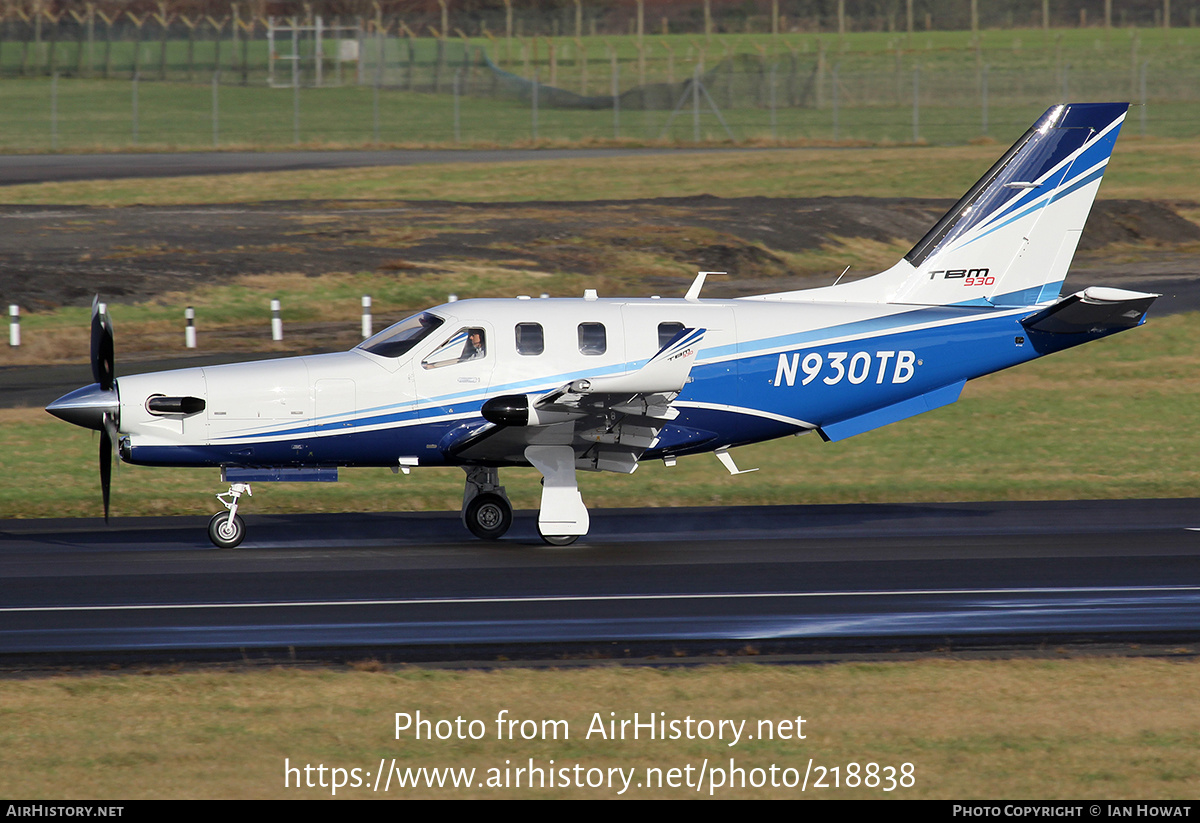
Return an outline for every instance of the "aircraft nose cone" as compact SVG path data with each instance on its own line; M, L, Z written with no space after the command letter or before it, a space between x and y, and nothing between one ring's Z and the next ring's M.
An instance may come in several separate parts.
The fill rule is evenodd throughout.
M99 383L95 383L64 395L46 407L47 412L65 421L79 426L96 430L103 430L105 414L116 415L119 411L119 399L116 387L106 390L102 389Z

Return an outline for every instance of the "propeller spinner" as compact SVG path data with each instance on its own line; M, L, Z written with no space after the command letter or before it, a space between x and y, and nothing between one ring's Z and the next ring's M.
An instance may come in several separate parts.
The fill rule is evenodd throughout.
M93 376L96 382L63 396L45 408L48 412L68 422L100 432L99 466L105 521L108 522L113 450L119 434L119 396L114 373L114 339L112 325L104 305L98 302L98 296L93 302L91 328L91 364Z

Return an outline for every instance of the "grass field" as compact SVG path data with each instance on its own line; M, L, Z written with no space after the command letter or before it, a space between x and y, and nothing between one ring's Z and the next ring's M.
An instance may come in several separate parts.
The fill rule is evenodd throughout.
M382 759L405 768L476 768L482 781L496 768L502 784L520 766L638 770L635 781L652 771L710 766L779 769L779 779L794 780L809 763L839 770L840 788L806 791L766 787L713 790L716 797L1131 799L1194 798L1200 769L1196 650L1181 647L1179 660L928 661L827 666L754 666L752 645L733 664L718 667L444 672L409 668L395 673L372 659L342 670L78 673L0 680L0 795L51 799L326 797L331 788L285 789L285 765L351 769L375 773ZM1200 348L1194 315L1154 318L1143 328L972 383L956 405L834 445L809 437L738 450L738 464L761 472L730 478L713 459L691 458L672 468L650 463L632 477L583 475L583 493L593 507L655 500L658 505L1200 495L1196 409L1200 404ZM392 174L347 172L4 189L5 201L27 203L229 202L250 197L429 197L526 199L721 194L953 194L976 178L998 152L990 145L943 149L900 149L804 154L782 171L777 156L675 157L578 166L428 167ZM95 439L34 409L0 410L1 517L99 515ZM455 509L461 496L461 472L419 470L409 478L360 469L333 485L278 484L255 495L253 512L430 508ZM801 741L608 741L584 736L596 714L745 721L807 719ZM1195 200L1197 152L1187 141L1122 142L1105 185L1105 195ZM114 514L209 513L217 486L215 472L125 468L114 479ZM418 741L395 732L395 713L419 711L428 719L481 719L487 732L479 741ZM391 791L393 797L614 797L618 790L485 788ZM502 709L515 719L567 720L570 740L496 741L494 720ZM844 785L849 763L912 768L913 785L893 790ZM118 342L155 329L175 308L116 305ZM85 319L80 309L29 317L27 337L49 331L66 347ZM236 325L250 281L224 291L192 295ZM517 507L533 507L539 490L533 471L508 471L504 479ZM704 797L708 789L632 787L623 797ZM315 287L352 296L361 286L349 272ZM369 789L346 787L337 797L370 797Z
M211 42L198 42L190 64L183 62L187 43L169 40L165 79L157 81L159 45L144 41L137 85L133 84L132 44L114 44L111 71L79 71L75 42L61 46L76 57L60 57L58 81L32 71L32 51L12 42L0 45L0 70L9 72L0 91L6 117L0 127L0 151L17 152L393 145L521 145L554 142L782 143L843 142L960 144L987 134L1005 142L1019 134L1036 113L1063 99L1147 102L1137 119L1139 134L1190 138L1199 133L1200 28L1172 29L987 30L974 37L968 32L933 32L911 35L863 32L841 37L805 34L646 37L640 49L636 37L466 39L472 50L484 49L516 76L586 96L611 95L614 84L621 91L681 82L701 66L713 102L682 100L678 87L658 103L634 94L618 106L624 111L549 108L545 94L535 115L528 92L522 100L500 92L489 69L463 63L464 41L455 38L439 63L434 38L416 38L411 65L407 42L390 42L382 73L365 69L366 86L352 83L353 66L345 69L344 84L322 88L267 88L265 41L250 43L247 82L226 47L223 63L212 63ZM223 73L219 90L209 82L217 65ZM378 76L385 86L377 95L371 85ZM460 69L460 100L452 91Z
M984 172L1007 144L988 141L974 145L951 147L901 147L862 149L818 149L666 154L644 157L498 163L485 167L455 163L412 166L154 179L73 182L9 186L0 189L0 201L13 205L62 204L109 206L249 202L298 199L437 199L498 202L534 200L567 201L710 195L729 197L760 196L816 197L820 196L955 197ZM1193 140L1141 139L1126 132L1114 153L1100 197L1195 202L1200 196L1200 144ZM1025 129L1040 112L1024 123Z
M30 798L317 798L334 796L332 768L344 769L338 798L785 798L1153 800L1193 798L1200 761L1200 718L1195 698L1200 672L1195 660L1061 660L922 662L825 666L754 666L752 655L718 668L448 671L392 670L366 660L355 670L66 675L0 682L0 794ZM474 768L475 788L415 788L372 791L379 764L393 761L400 770ZM693 720L693 739L602 739L593 722L633 720L634 712L668 722ZM395 713L426 719L471 722L479 740L417 740L409 729L397 734ZM528 722L561 721L556 739L497 740L496 717ZM701 721L745 723L741 740L697 739ZM535 766L545 777L554 765L557 787L532 787L515 770ZM696 787L701 767L722 769ZM313 788L296 788L308 764ZM866 785L870 762L878 766L876 786ZM603 782L618 767L630 785L614 775L614 788ZM285 764L299 770L285 789ZM814 766L803 794L800 785L811 759ZM822 766L826 788L816 788ZM675 789L665 783L675 768Z

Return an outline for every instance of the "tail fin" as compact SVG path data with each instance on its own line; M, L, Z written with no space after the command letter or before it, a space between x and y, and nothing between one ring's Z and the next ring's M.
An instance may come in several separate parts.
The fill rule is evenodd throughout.
M841 286L816 290L820 299L929 305L1030 305L1057 299L1128 107L1126 103L1066 104L1051 107L895 266L881 274Z
M1072 104L1053 107L1007 152L903 259L915 269L888 302L932 304L988 303L994 305L1028 305L1057 298L1129 105L1123 104Z

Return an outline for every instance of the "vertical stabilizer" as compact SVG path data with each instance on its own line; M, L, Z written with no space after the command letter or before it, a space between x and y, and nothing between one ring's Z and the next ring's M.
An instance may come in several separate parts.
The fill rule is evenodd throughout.
M812 300L937 305L1022 306L1057 300L1129 104L1125 103L1064 104L1051 107L968 191L900 261L882 274L833 287L758 296L767 300Z
M1125 103L1067 104L1050 108L927 234L903 259L912 269L887 302L941 305L1030 305L1058 297L1128 107Z

